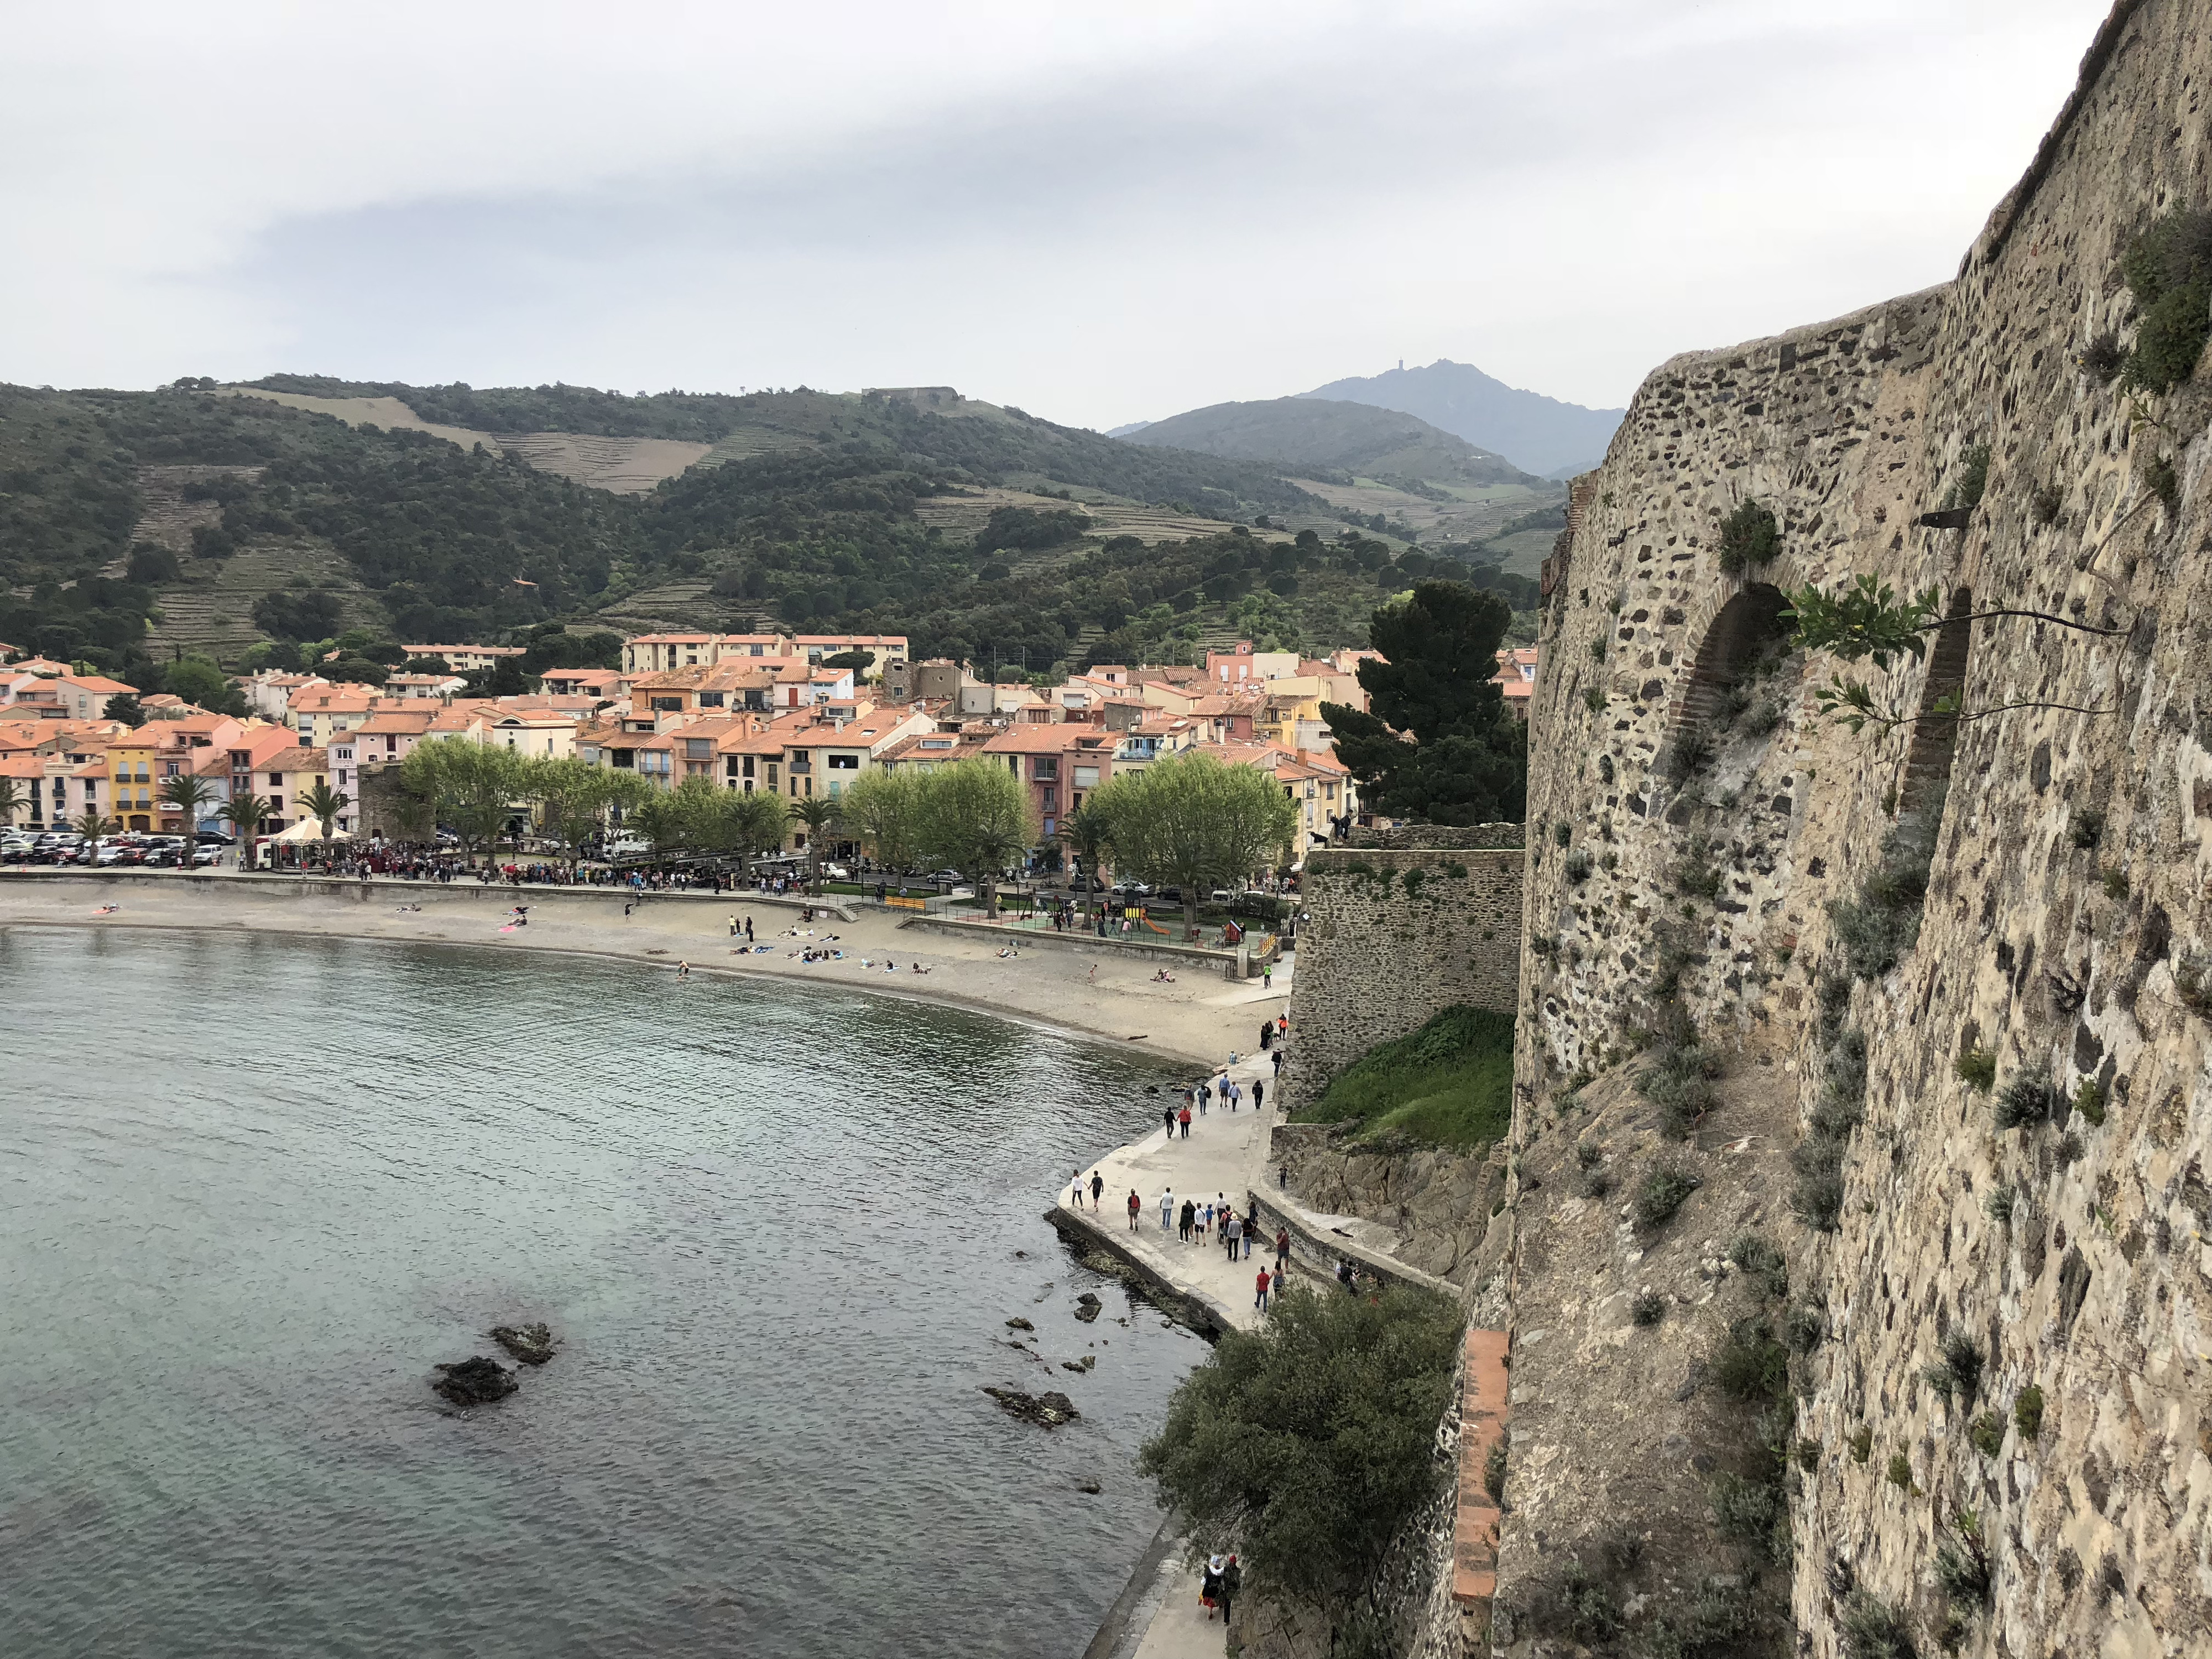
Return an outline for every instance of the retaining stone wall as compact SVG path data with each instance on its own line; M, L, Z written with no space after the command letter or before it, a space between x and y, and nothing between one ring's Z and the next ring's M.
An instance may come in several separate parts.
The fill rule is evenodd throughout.
M1413 1031L1443 1009L1461 1003L1509 1013L1515 1008L1518 987L1523 854L1517 850L1468 848L1433 850L1334 849L1315 853L1306 860L1291 1007L1293 1040L1284 1074L1285 1105L1296 1108L1374 1045Z

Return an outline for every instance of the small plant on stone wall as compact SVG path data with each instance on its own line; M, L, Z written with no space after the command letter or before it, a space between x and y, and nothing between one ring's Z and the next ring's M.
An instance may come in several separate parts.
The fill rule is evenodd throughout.
M1917 1492L1909 1457L1903 1452L1893 1453L1888 1462L1887 1477L1891 1485L1908 1492Z
M2105 824L2105 813L2094 810L2085 810L2075 814L2069 825L2069 839L2075 848L2084 849L2094 848L2101 838Z
M1778 1300L1787 1299L1790 1280L1788 1264L1781 1251L1762 1235L1755 1231L1747 1231L1738 1235L1729 1247L1729 1260L1748 1276L1768 1295Z
M1828 1322L1826 1306L1819 1300L1807 1300L1791 1308L1784 1320L1784 1336L1792 1352L1802 1356L1809 1356L1826 1336Z
M1864 1465L1870 1458L1873 1439L1871 1426L1862 1424L1849 1438L1848 1445L1850 1455L1856 1463Z
M2016 1203L2016 1189L2008 1184L1993 1187L1984 1199L1983 1208L1990 1219L2001 1225L2008 1224L2014 1217Z
M1483 1480L1484 1489L1494 1503L1502 1503L1507 1473L1508 1453L1504 1440L1492 1443L1486 1455Z
M2059 1096L2045 1077L2026 1073L2016 1076L1997 1096L1995 1110L1996 1126L2001 1132L2045 1124L2051 1121Z
M1964 1611L1979 1611L1987 1602L1990 1587L1990 1571L1978 1511L1962 1509L1954 1519L1952 1528L1956 1540L1939 1541L1933 1567L1936 1583L1948 1601Z
M1970 1427L1969 1437L1975 1449L1985 1457L1994 1459L2001 1453L2004 1433L2004 1419L1996 1411L1986 1411L1976 1416Z
M1694 1031L1685 1031L1679 1041L1663 1042L1656 1051L1653 1063L1638 1077L1638 1092L1660 1108L1662 1132L1672 1139L1683 1139L1718 1101L1712 1080L1722 1074L1720 1058L1698 1043Z
M1593 714L1601 713L1607 705L1607 696L1604 690L1597 685L1593 684L1585 688L1583 695L1586 708Z
M1713 758L1717 746L1712 731L1704 721L1689 721L1675 733L1661 757L1659 769L1662 777L1679 787L1703 771Z
M1663 1159L1650 1169L1637 1190L1633 1201L1633 1212L1638 1224L1647 1231L1657 1229L1672 1218L1701 1183L1696 1173L1686 1164L1675 1159Z
M1666 1309L1666 1300L1660 1293L1647 1288L1637 1293L1631 1302L1632 1322L1638 1327L1650 1327L1662 1322Z
M2035 488L2030 497L2031 517L2038 526L2047 527L2056 523L2063 508L2064 495L2062 487L2054 483Z
M1863 1591L1854 1591L1844 1603L1839 1621L1842 1650L1848 1659L1917 1659L1906 1610Z
M1944 803L1940 793L1899 817L1883 839L1875 868L1865 878L1856 898L1832 901L1827 907L1831 925L1853 977L1878 980L1917 945Z
M1743 1402L1779 1402L1787 1398L1789 1353L1764 1316L1747 1315L1732 1322L1727 1337L1715 1352L1711 1361L1711 1374L1717 1385L1730 1398Z
M1607 659L1607 642L1603 637L1592 639L1589 645L1589 652L1592 660L1596 663L1601 664Z
M1989 444L1971 444L1961 452L1959 463L1942 503L1944 508L1972 510L1979 505L1985 493L1992 456Z
M1761 503L1747 501L1738 505L1721 521L1717 556L1720 570L1727 575L1738 575L1771 562L1781 551L1781 531L1773 512Z
M1856 1030L1845 1030L1836 1036L1826 1056L1823 1088L1811 1115L1808 1133L1791 1152L1791 1164L1796 1177L1790 1197L1792 1212L1819 1231L1834 1231L1838 1225L1843 1199L1843 1168L1850 1136L1862 1121L1867 1079L1867 1060L1864 1036ZM1828 981L1823 984L1839 983L1848 991L1848 981Z
M2129 389L2160 396L2192 376L2212 327L2212 210L2173 211L2154 222L2133 240L2121 260L2121 274L2131 291L2138 319L2136 342L2121 373L2122 385Z
M1669 872L1677 893L1684 897L1710 901L1717 897L1723 889L1725 878L1717 856L1720 850L1711 839L1701 835L1690 837Z
M2145 487L2161 501L2169 518L2179 517L2180 501L2180 479L2172 459L2166 455L2157 455L2143 463L2141 471Z
M2101 384L2109 385L2120 373L2127 362L2127 354L2120 346L2117 331L2106 330L2092 339L2076 356L2077 364Z
M1989 1093L1994 1086L1996 1067L1996 1056L1986 1050L1973 1047L1962 1053L1954 1062L1955 1074L1967 1085L1982 1093Z
M2084 1078L2080 1082L2072 1102L2073 1112L2094 1127L2101 1127L2106 1120L2106 1110L2104 1094L2094 1079Z
M1980 1349L1963 1330L1954 1329L1945 1339L1940 1358L1923 1368L1922 1378L1930 1389L1947 1402L1970 1403L1978 1388L1984 1361Z
M2023 1439L2033 1441L2039 1437L2045 1411L2045 1395L2039 1385L2030 1383L2016 1397L2014 1407L2014 1419L2016 1428Z
M2107 866L2101 871L2101 884L2106 896L2115 902L2123 902L2129 896L2131 890L2130 878L2124 869L2117 866Z
M2176 963L2173 971L2176 997L2186 1010L2200 1016L2212 1014L2212 956L2198 951L2184 954Z

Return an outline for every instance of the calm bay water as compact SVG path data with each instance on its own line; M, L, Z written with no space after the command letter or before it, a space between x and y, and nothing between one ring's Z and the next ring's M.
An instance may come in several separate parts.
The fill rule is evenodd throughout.
M1201 1345L1072 1261L1039 1217L1054 1179L1152 1121L1156 1065L1003 1022L837 991L708 981L550 957L277 938L0 931L8 1038L0 1061L0 1654L40 1655L1078 1655L1158 1518L1130 1459ZM563 1340L561 1353L501 1404L457 1414L429 1392L430 1364L490 1352L489 1325L544 1319ZM1049 1434L1002 1416L984 1384L1069 1392L1084 1420ZM1097 1355L1087 1376L1041 1365L1000 1344L1011 1316L1030 1316L1051 1360ZM1102 1295L1108 1316L1086 1327L1071 1316L1081 1291Z

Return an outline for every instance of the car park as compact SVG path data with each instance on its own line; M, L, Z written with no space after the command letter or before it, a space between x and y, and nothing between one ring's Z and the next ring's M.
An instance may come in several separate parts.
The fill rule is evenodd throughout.
M201 845L194 848L190 855L190 867L198 868L209 867L218 864L226 849L221 845Z

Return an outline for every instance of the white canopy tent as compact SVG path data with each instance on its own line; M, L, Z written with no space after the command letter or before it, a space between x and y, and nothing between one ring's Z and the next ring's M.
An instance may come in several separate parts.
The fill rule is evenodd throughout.
M321 835L321 821L313 817L307 817L300 820L283 831L262 838L268 842L295 843L325 841L348 841L352 839L350 832L335 826L328 838Z

